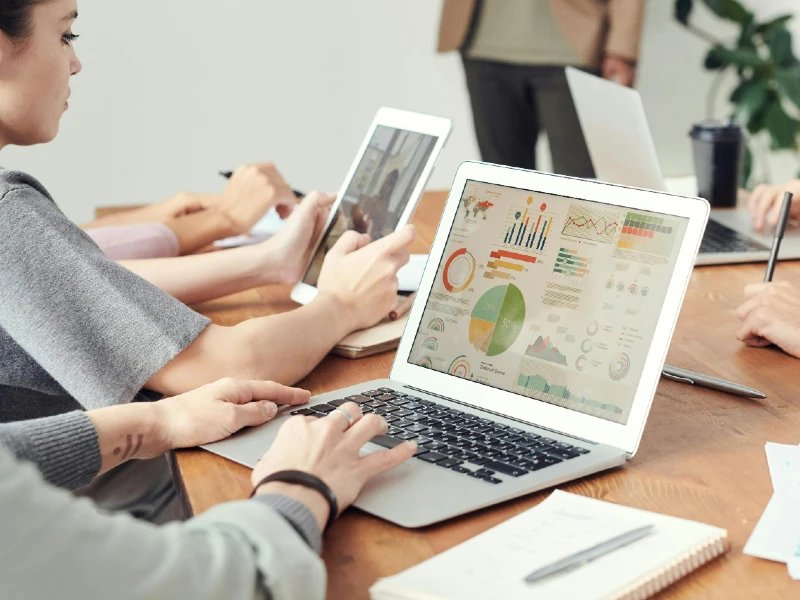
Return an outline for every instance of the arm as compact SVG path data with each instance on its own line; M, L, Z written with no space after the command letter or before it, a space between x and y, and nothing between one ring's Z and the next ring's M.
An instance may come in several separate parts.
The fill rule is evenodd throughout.
M76 489L89 483L97 476L129 460L153 458L173 449L195 446L225 438L245 426L259 425L273 418L277 412L277 404L301 404L308 401L308 392L284 387L268 382L222 380L186 394L152 403L136 403L7 424L0 424L0 443L8 447L18 458L35 463L46 481L60 487Z
M146 384L146 388L170 395L181 393L218 378L228 376L246 379L266 379L289 385L298 381L310 372L342 338L351 332L374 325L393 311L397 311L397 270L409 261L407 248L416 235L415 228L408 226L402 230L370 244L368 236L347 232L328 253L318 283L319 294L313 302L290 312L249 320L232 327L210 325L188 347L153 376ZM406 302L404 309L410 308L410 304Z
M644 0L610 0L608 7L609 15L609 28L607 34L605 49L605 56L602 66L602 76L607 79L629 87L633 86L636 74L636 65L638 58L642 27L645 7Z
M295 283L300 279L327 218L334 196L317 192L308 194L287 220L279 233L266 242L251 246L185 257L126 261L120 261L121 265L183 302L189 304L201 302L263 285Z

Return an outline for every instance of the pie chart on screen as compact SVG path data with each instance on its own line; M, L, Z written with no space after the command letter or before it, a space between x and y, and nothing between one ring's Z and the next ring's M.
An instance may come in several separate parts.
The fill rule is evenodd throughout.
M467 289L473 280L476 268L476 261L472 254L467 251L466 248L461 248L450 255L445 264L442 276L445 289L451 293L458 293Z
M507 351L517 339L521 331L525 317L525 302L521 291L514 284L509 284L495 287L484 293L475 305L471 313L469 329L469 340L475 349L489 357L497 356Z

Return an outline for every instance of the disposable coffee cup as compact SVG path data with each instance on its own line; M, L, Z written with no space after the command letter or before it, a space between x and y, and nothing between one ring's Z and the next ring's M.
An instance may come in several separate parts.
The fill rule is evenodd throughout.
M737 203L737 195L741 169L744 135L740 125L719 121L709 120L695 124L690 133L692 141L695 170L698 186L698 195L708 200L712 207L718 208L735 207Z

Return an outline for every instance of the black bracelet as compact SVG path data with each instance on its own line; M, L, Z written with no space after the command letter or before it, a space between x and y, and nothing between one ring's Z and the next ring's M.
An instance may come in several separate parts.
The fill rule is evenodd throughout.
M326 500L329 506L329 515L324 529L327 530L338 516L338 503L335 495L328 485L316 476L301 471L293 470L285 470L271 474L258 483L254 488L250 497L252 498L260 487L270 482L276 481L298 485L315 490L321 494Z

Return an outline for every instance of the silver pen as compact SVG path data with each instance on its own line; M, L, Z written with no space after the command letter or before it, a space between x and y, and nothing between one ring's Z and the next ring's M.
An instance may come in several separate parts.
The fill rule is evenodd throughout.
M558 572L581 565L632 543L650 534L654 530L654 525L646 525L626 532L603 542L535 570L526 576L524 582L531 583Z
M763 399L768 396L759 391L749 387L722 379L674 367L665 364L662 370L662 376L671 380L716 390L738 396L754 399Z

